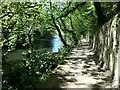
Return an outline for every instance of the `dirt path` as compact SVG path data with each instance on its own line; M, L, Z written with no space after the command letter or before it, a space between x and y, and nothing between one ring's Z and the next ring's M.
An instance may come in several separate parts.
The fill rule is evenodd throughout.
M74 48L72 51L70 56L65 59L63 63L56 68L53 73L46 82L45 82L43 87L46 88L99 88L97 87L101 88L101 87L103 88L107 86L109 79L109 71L104 72L106 71L101 70L97 69L99 68L99 66L95 64L94 58L93 55L94 54L90 49L89 51L88 44L89 43L85 42L83 43L81 48Z

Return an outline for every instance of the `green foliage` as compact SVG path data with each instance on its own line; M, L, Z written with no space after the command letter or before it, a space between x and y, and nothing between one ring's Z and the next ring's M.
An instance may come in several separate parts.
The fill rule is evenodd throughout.
M53 16L54 14L55 21L60 28L62 33L63 33L64 38L69 44L73 44L78 42L80 36L85 34L88 32L90 32L90 34L95 34L97 22L97 16L95 12L95 8L94 7L93 2L88 2L82 5L81 6L82 2L60 2L62 3L56 2L52 3L52 11L50 8L50 3L42 3L24 2L3 2L1 5L2 14L0 15L2 22L2 26L3 32L2 30L3 38L3 42L2 40L3 46L7 46L9 50L10 51L14 50L17 47L29 47L28 32L31 39L31 43L32 42L38 39L49 39L53 36L57 34L56 31L56 29L52 21L51 14L51 10L52 12ZM112 3L102 2L104 3L100 3L102 7L104 14L105 15L108 17L113 16L111 15L115 12L113 11L117 6L117 2L113 3ZM65 27L60 23L62 23L61 19L63 19ZM76 9L74 8L77 7ZM72 21L72 26L71 24Z
M13 90L18 88L22 90L21 88L27 88L25 87L32 88L37 87L48 78L49 74L57 67L57 65L63 62L65 56L69 55L69 51L70 52L72 47L69 47L65 48L58 53L52 53L42 54L38 52L33 52L32 49L34 49L34 43L35 43L40 39L51 39L51 37L59 33L56 29L55 24L56 22L56 24L60 30L59 34L62 33L63 38L69 45L70 46L76 46L82 34L84 37L88 32L93 36L97 30L96 25L97 27L97 15L96 15L94 6L92 2L86 2L85 4L81 2L80 3L70 2L63 3L55 2L57 3L52 3L52 10L50 7L50 3L44 3L22 2L4 2L2 3L1 4L1 9L2 13L0 16L2 23L2 41L0 41L0 43L10 54L10 52L15 50L18 48L22 48L22 49L26 48L32 51L28 53L23 61L19 63L8 62L6 57L3 58L3 89L8 90ZM105 15L112 16L113 9L117 7L117 3L101 3L101 5ZM53 23L53 19L50 14L53 14L55 23Z
M3 90L9 89L10 90L26 88L31 88L40 87L40 85L49 77L49 73L50 75L53 69L54 70L57 66L59 64L63 61L65 56L67 56L71 49L72 48L65 48L65 49L58 53L57 54L51 53L42 54L38 52L29 53L25 55L26 57L26 59L22 60L23 61L19 63L15 63L11 62L11 63L6 62L3 67Z
M47 12L43 9L44 5L45 4L39 4L28 2L12 2L6 3L8 2L4 2L1 4L2 10L2 15L0 16L2 21L2 28L3 40L2 42L3 46L7 46L9 50L7 51L11 51L13 50L17 47L22 47L22 48L26 46L28 47L30 43L29 41L28 34L32 42L38 39L44 38L45 39L50 39L55 33L49 24L50 23L52 23L47 19L50 19L46 16L48 16Z

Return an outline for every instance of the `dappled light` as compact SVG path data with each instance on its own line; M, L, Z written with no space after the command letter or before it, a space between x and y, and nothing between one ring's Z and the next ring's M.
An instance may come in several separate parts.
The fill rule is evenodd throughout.
M71 0L67 2L64 0L64 2L58 2L59 0L55 1L51 0L50 1L46 0L41 1L37 0L26 2L19 1L13 2L8 2L5 0L0 1L0 6L1 11L0 18L1 29L0 34L0 52L1 66L0 70L2 75L2 78L0 82L2 85L2 90L36 90L54 89L54 90L58 89L63 90L71 90L74 88L78 89L98 90L102 90L110 88L113 90L117 90L120 85L119 80L120 82L120 77L118 67L120 59L119 55L120 53L120 31L119 33L120 27L120 1L116 2L96 2L91 0L83 2L76 2L76 0Z
M71 51L72 54L68 57L71 57L69 58L66 57L66 59L62 64L58 65L56 69L54 71L52 75L52 76L48 77L51 79L47 81L44 84L44 88L58 88L56 87L62 88L88 88L93 87L98 85L98 86L102 87L106 87L109 77L110 77L109 72L108 70L108 72L98 71L99 66L95 64L95 63L92 57L93 57L94 53L90 50L86 48L86 49L85 51L83 47L85 42L82 41L82 46L80 50L80 47L79 49L75 48ZM49 86L48 84L50 83L54 83L52 86L52 84ZM76 53L72 53L73 52L77 52ZM55 87L55 85L56 85L58 86ZM91 55L91 57L88 56ZM56 81L51 81L54 80ZM77 58L78 57L80 58ZM63 82L60 82L61 81Z

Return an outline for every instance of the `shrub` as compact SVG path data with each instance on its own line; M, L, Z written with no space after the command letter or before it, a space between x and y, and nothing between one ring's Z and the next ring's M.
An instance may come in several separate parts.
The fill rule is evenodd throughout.
M24 59L19 63L15 63L17 64L10 62L12 63L7 63L3 65L3 89L5 90L9 90L7 89L11 90L25 88L34 88L39 86L49 77L49 73L50 75L53 69L54 70L57 66L59 64L64 60L64 57L68 55L70 51L71 48L66 48L61 51L62 52L56 53L47 53L41 54L40 52L36 52L30 53L26 55L25 59Z

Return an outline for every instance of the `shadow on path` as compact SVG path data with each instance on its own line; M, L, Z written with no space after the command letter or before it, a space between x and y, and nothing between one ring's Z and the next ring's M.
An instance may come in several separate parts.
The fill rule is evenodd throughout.
M88 43L83 43L82 47L80 48L74 48L72 51L70 56L65 59L63 63L56 68L45 83L43 84L42 88L66 88L66 89L63 90L67 90L67 88L88 88L92 88L89 90L102 90L102 88L106 87L107 84L109 80L109 71L100 71L98 70L99 66L97 65L96 65L94 57L94 53L89 48L87 44Z

